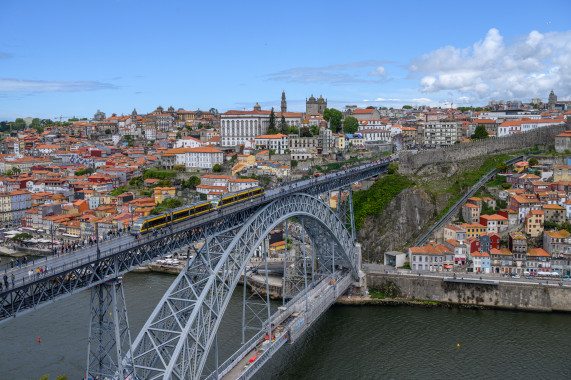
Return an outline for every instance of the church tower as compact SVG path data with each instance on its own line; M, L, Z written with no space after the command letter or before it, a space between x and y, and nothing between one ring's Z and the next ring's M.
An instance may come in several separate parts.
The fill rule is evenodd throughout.
M557 102L557 97L553 90L551 90L551 91L548 98L548 109L551 110L555 110L555 106Z
M285 93L285 89L283 92L282 90L281 103L281 112L283 113L287 112L287 105Z
M132 112L131 119L131 123L133 124L137 124L137 117L138 117L136 109L135 108Z

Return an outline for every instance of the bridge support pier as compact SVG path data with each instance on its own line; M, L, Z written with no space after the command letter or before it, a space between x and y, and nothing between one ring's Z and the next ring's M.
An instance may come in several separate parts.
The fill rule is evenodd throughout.
M88 353L86 374L88 379L97 378L118 378L122 380L133 374L134 368L132 362L122 363L122 358L128 353L127 357L131 359L131 343L122 278L117 278L91 288L90 319L88 346Z

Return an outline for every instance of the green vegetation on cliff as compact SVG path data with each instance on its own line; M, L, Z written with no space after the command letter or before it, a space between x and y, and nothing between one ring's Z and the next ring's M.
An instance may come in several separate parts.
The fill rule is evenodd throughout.
M449 192L452 195L448 202L447 206L437 215L436 220L440 219L466 192L491 170L496 168L500 164L513 156L506 154L498 155L487 157L478 169L471 171L465 172L458 176L453 184L443 192Z
M406 188L415 186L415 182L411 180L406 176L395 173L381 178L367 190L356 192L353 196L355 221L356 231L360 229L366 217L372 215L379 215L390 201L402 191Z

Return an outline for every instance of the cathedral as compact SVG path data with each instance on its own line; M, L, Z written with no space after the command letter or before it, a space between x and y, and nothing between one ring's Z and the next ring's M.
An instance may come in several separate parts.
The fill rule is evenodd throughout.
M327 99L324 99L321 95L317 100L312 94L311 96L308 100L306 97L306 115L323 114L325 110L327 107Z

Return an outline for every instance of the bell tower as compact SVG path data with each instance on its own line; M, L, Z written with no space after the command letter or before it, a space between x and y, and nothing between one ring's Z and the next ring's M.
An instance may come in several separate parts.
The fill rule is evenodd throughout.
M285 89L283 92L282 90L281 103L281 112L283 113L287 112L287 105L285 93Z

